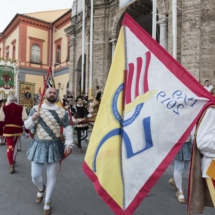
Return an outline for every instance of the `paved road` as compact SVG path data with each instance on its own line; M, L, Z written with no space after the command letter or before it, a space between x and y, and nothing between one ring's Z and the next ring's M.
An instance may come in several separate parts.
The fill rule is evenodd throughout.
M75 147L72 155L63 162L61 173L57 173L57 185L52 197L53 211L52 215L113 215L113 213L97 195L92 184L82 171L81 167L84 159L84 154L79 154ZM35 203L36 188L33 186L30 175L30 163L25 156L30 140L26 140L22 139L22 150L18 153L17 162L16 173L13 175L9 173L8 165L5 153L6 153L6 146L0 146L0 215L41 215L43 206ZM174 189L167 184L168 179L172 176L173 166L171 165L151 191L145 200L141 204L134 214L137 215L186 215L186 205L182 205L177 202ZM203 214L206 215L210 215L215 214L215 209L211 208L206 208ZM187 180L187 176L184 181L184 186L186 189ZM87 144L83 143L84 152L85 151ZM185 188L185 194L187 191Z

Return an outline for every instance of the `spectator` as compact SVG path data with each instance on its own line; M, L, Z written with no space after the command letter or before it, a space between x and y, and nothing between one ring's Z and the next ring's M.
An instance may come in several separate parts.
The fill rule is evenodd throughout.
M100 89L99 90L99 86L96 86L96 95L95 100L99 102L101 101L101 97L102 93Z
M68 105L71 106L73 105L73 96L71 91L70 91L68 96L67 97Z
M205 80L205 84L204 88L210 92L213 87L212 84L211 86L209 80Z
M67 100L66 95L63 95L63 100L62 98L63 102L63 105L64 107L68 105L68 101Z
M83 99L84 106L86 106L88 103L88 97L86 93L84 92L82 92L82 95L81 95Z
M174 160L174 169L173 178L172 178L167 182L171 185L176 189L176 196L179 203L186 204L185 199L182 187L182 177L189 169L191 157L192 146L191 135L190 135L186 141L183 146L178 153Z

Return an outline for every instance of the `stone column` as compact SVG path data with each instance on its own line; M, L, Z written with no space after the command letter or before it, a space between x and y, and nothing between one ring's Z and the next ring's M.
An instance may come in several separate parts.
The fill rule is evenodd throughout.
M70 81L69 85L69 89L70 87L69 91L72 91L74 95L75 91L75 84L74 86L75 81L75 77L76 67L75 62L76 64L75 60L76 60L75 58L76 54L75 56L76 44L76 38L72 34L70 41L70 68L69 83Z
M167 20L168 19L164 18L160 20L159 20L158 24L160 25L160 45L165 49L167 49L167 43L168 39L167 34Z
M113 39L108 42L112 43L112 60L113 58L116 46L117 40L118 39L113 38L115 39Z

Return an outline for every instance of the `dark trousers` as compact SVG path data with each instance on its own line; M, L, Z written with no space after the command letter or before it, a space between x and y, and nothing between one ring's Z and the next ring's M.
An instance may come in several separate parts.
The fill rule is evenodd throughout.
M82 148L81 143L81 141L85 139L87 136L87 130L81 130L77 130L78 141L78 145L81 149ZM83 135L81 134L82 132L83 131Z

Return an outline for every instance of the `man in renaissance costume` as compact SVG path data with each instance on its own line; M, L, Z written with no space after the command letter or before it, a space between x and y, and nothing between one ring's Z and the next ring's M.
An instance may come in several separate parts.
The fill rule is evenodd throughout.
M31 110L28 118L25 122L25 128L34 130L34 137L30 146L27 152L27 156L31 163L31 170L32 180L38 189L36 197L36 203L41 203L43 199L44 195L44 191L46 190L45 202L43 215L51 215L51 210L50 199L56 183L56 179L57 165L60 160L65 156L69 155L72 151L73 143L72 129L71 129L69 116L67 111L61 107L59 107L56 103L58 95L55 88L48 88L45 94L45 103L41 105L41 109L38 105L33 107ZM45 187L43 180L42 175L43 169L45 162L47 165L47 182ZM65 142L65 149L60 137L60 129L62 126L64 128Z
M17 97L14 95L10 95L9 98L9 104L1 109L0 116L0 121L4 122L3 136L6 137L7 149L7 153L8 161L10 165L10 173L15 173L15 170L14 165L17 152L17 142L20 137L23 133L23 121L27 119L27 115L26 110L25 108L17 104Z
M188 214L198 214L203 213L204 206L208 206L215 207L215 109L213 105L204 112L197 126L194 139L191 165L190 174L189 184L188 201Z
M78 142L76 142L77 147L79 152L81 153L83 152L82 150L81 141L85 139L87 137L88 123L87 118L93 117L91 116L93 115L89 113L87 109L84 105L83 102L83 98L82 96L78 96L77 99L77 105L75 106L73 106L72 111L74 113L75 121L74 119L75 125L75 129L77 132ZM82 134L83 131L83 136Z

